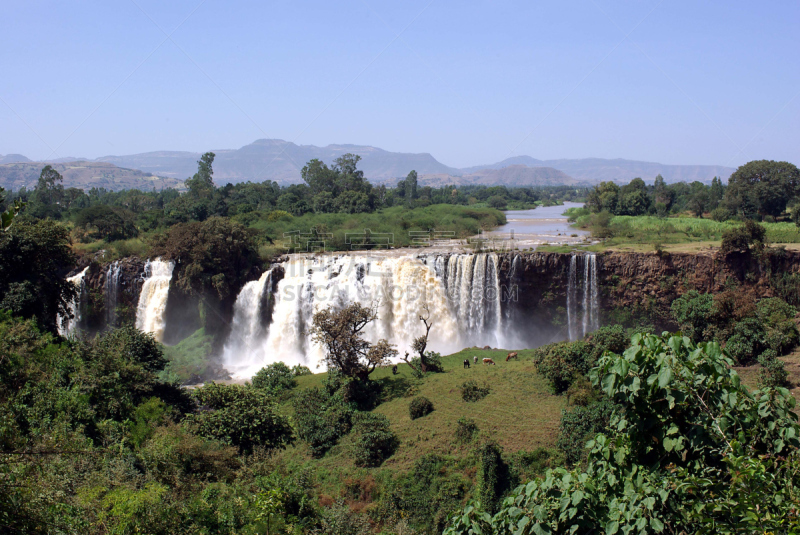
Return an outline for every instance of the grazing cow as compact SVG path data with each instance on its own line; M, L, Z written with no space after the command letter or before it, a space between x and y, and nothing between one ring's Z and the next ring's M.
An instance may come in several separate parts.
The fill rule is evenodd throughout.
M478 361L478 357L477 356L473 356L473 360L476 365Z
M465 359L463 362L463 367L466 369L470 368L470 364L469 359Z
M495 365L495 362L490 358L483 358L483 364L488 365Z
M518 360L518 356L517 352L512 352L508 354L506 358L506 362L507 362L512 359Z
M397 365L393 365L392 370L393 375L396 375L397 373L398 368Z

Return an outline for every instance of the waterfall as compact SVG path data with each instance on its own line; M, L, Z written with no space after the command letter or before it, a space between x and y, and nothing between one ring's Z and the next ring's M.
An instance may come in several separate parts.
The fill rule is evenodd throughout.
M116 311L121 269L119 261L116 261L109 265L106 275L105 284L105 297L106 323L109 328L114 326L116 321Z
M591 253L588 257L591 268L590 272L591 272L589 309L590 313L589 328L590 332L599 329L599 293L597 281L597 270L596 255Z
M569 340L574 340L587 334L599 328L599 292L597 282L597 266L595 254L587 254L581 256L583 264L581 287L580 332L576 324L578 320L578 279L577 254L572 254L570 261L567 290L567 311L568 333Z
M401 355L407 351L412 354L411 346L413 339L425 333L419 316L426 316L433 322L428 349L443 352L456 351L468 345L486 345L501 346L506 337L502 330L503 316L499 258L491 254L472 254L382 257L363 255L345 255L293 256L281 265L284 275L272 291L271 274L245 285L237 298L231 333L223 352L225 366L235 377L250 377L266 364L281 361L291 365L300 364L324 368L324 350L312 340L310 333L314 313L331 306L340 308L354 302L376 309L377 319L364 329L365 338L373 342L383 337L396 346ZM272 314L265 318L258 310L271 297Z
M267 314L271 299L272 277L272 270L268 270L256 281L249 282L243 287L236 300L230 334L223 350L223 362L227 369L243 368L248 369L254 368L259 369L267 357L263 340L268 328L269 318Z
M79 273L71 277L67 277L67 281L73 284L78 290L76 297L69 302L68 307L71 317L63 317L59 314L57 317L57 327L59 334L65 337L70 337L75 335L79 329L82 317L83 299L85 291L85 283L84 278L88 270L88 266Z
M567 312L568 334L569 341L575 339L574 325L576 313L575 309L577 294L577 257L575 253L573 253L570 260L568 276L567 297Z
M162 341L166 325L164 315L166 307L170 284L175 263L161 260L158 258L154 260L148 260L144 268L144 282L141 289L136 316L136 327L143 331L152 333L157 340Z

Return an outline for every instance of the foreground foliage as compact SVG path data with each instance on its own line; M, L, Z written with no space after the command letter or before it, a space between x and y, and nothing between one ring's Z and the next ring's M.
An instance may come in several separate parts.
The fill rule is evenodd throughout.
M603 532L611 534L633 532L754 533L794 531L800 527L800 459L797 452L800 433L793 399L786 389L766 389L752 393L742 386L730 360L717 343L694 344L688 337L637 335L623 355L605 354L591 374L592 382L620 407L614 412L607 432L596 435L587 445L590 451L585 470L549 470L544 478L516 489L504 502L501 510L492 517L480 503L471 504L452 519L446 534L489 533L521 534Z

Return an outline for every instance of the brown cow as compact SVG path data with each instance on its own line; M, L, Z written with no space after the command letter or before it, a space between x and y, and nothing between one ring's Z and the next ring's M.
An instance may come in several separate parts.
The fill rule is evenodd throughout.
M495 362L490 358L483 358L483 364L488 365L495 365Z
M518 356L517 352L512 352L508 354L506 358L506 362L507 362L512 359L518 360Z

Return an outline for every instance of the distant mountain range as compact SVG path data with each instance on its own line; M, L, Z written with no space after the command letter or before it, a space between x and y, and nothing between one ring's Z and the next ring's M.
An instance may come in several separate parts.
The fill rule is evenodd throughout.
M370 146L356 145L330 145L323 147L300 145L278 139L261 139L238 149L215 150L214 177L217 183L272 180L282 184L301 183L301 169L310 160L316 158L330 164L336 158L346 153L354 153L362 157L359 167L372 182L392 184L413 169L417 171L423 185L456 185L473 184L519 186L573 185L590 184L608 180L626 183L637 176L651 183L657 174L661 174L666 182L693 181L710 182L715 175L727 179L735 169L723 166L703 165L669 165L631 160L590 158L582 159L539 160L529 156L517 156L492 164L460 169L445 165L428 153L397 153ZM93 160L62 158L56 161L68 168L69 180L65 174L65 185L100 186L118 189L132 187L152 187L156 184L178 184L195 173L201 152L158 151L124 156L106 156ZM45 162L32 162L23 155L0 155L0 186L9 187L12 174L14 183L20 183L19 168L7 169L6 165L31 164L23 174L28 177L33 167L42 167ZM156 182L155 177L162 177L161 182Z
M169 187L183 187L183 181L172 178L159 177L136 169L121 168L105 162L76 160L68 163L50 163L64 178L64 187L77 187L87 191L93 187L104 188L115 191L126 189L150 190L154 188L158 190ZM7 163L0 163L0 186L8 189L19 190L24 186L30 190L36 185L40 173L45 163L27 161L29 162Z

